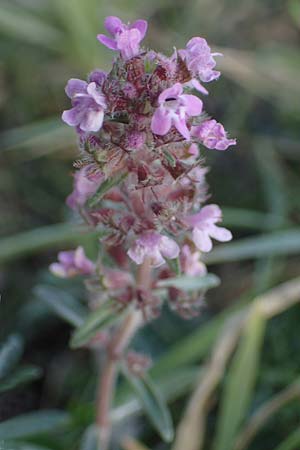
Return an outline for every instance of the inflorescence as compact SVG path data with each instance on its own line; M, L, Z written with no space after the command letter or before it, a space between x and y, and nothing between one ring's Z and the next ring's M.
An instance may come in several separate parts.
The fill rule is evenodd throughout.
M146 319L157 315L161 306L161 300L155 290L159 280L175 277L174 262L179 263L181 274L200 277L206 275L206 268L201 259L201 252L209 252L212 248L212 239L224 242L232 238L230 231L217 225L222 219L221 209L215 204L203 205L208 199L205 177L207 170L203 165L202 148L224 150L237 142L228 138L223 126L204 112L201 96L208 94L203 84L218 79L221 73L215 70L217 53L213 53L204 38L193 37L181 51L175 49L171 57L140 47L147 30L147 22L142 19L126 26L119 18L111 16L104 21L110 37L101 34L97 37L100 42L117 53L109 74L97 69L86 80L70 79L66 87L66 93L71 100L72 108L62 114L63 121L76 129L81 158L75 162L74 189L67 201L68 206L79 213L89 225L103 231L102 248L111 263L104 265L102 258L95 264L87 258L82 248L59 253L58 262L51 265L52 272L58 276L69 277L81 274L88 277L87 285L101 291L101 303L108 298L125 305L132 303L142 310ZM193 316L201 303L202 293L188 293L169 287L168 296L170 306L185 317ZM133 274L136 266L142 264L146 259L154 269L151 291L135 286Z

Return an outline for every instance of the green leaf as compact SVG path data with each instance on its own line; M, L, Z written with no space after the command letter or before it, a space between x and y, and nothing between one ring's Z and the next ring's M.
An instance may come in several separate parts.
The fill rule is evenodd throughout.
M274 450L299 450L300 446L300 430L298 429L297 429L291 433L286 439L277 446Z
M166 442L171 442L174 435L172 420L167 406L161 394L152 381L149 375L145 375L144 377L136 377L131 374L123 367L123 372L142 404L144 410L152 424Z
M62 245L82 243L97 237L98 238L104 235L104 233L81 226L75 226L69 223L63 223L43 227L19 233L15 235L0 239L0 263L5 262L36 253L45 249L56 247L61 247Z
M288 230L275 232L268 234L263 234L258 236L237 240L233 242L220 245L204 258L204 262L207 264L213 264L250 259L263 258L269 256L274 256L298 254L300 250L300 229L298 228Z
M114 301L109 301L100 306L97 310L91 313L87 318L81 327L76 330L73 335L70 342L71 348L77 348L82 346L89 342L97 333L106 328L112 325L121 319L127 310L116 305Z
M26 366L16 370L16 371L5 378L0 382L0 393L7 391L36 380L41 376L42 372L40 368L35 366Z
M76 327L80 327L84 322L88 314L88 309L84 307L71 295L67 292L52 286L46 286L40 285L35 288L34 292L37 297L44 302L60 317L72 325Z
M90 425L85 431L82 437L81 441L80 450L101 450L99 447L99 430L97 426L95 425Z
M57 429L65 427L70 424L70 417L67 413L57 410L42 410L35 412L24 414L0 423L0 440L10 440L28 437L28 436L39 435L45 433L49 433L57 431Z
M216 275L212 274L208 274L204 276L181 276L174 278L163 279L157 283L157 286L163 288L170 287L174 287L186 291L206 290L212 288L216 287L220 284L220 280Z
M175 273L178 277L181 273L181 269L179 257L178 257L174 259L167 259L167 262L171 271Z
M3 343L0 349L0 379L1 379L8 375L11 370L15 367L19 360L23 352L23 338L19 335L15 334L8 337L7 341Z
M242 338L227 374L220 410L217 426L216 438L213 446L214 450L232 450L233 446L233 440L249 408L257 374L260 351L263 340L266 321L260 311L254 306L252 312L246 324Z
M103 197L110 189L124 181L127 176L127 173L119 174L104 181L100 186L96 192L88 201L88 206L92 208L98 204L98 203Z

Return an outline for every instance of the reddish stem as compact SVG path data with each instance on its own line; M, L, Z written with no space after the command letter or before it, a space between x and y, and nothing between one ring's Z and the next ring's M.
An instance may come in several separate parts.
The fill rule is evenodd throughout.
M133 311L125 320L114 336L107 352L106 361L99 384L96 402L96 423L99 429L99 441L101 450L108 450L111 437L111 423L110 412L115 390L115 384L117 375L118 363L124 351L130 342L142 322L142 316L140 311ZM145 260L143 264L139 268L136 283L138 287L142 285L144 289L150 288L151 278L151 269L149 261Z

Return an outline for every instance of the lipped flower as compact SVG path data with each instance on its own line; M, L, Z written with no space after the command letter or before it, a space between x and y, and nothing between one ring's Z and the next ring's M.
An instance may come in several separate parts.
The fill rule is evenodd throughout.
M197 116L201 114L203 105L202 101L196 96L183 93L183 87L180 83L176 83L170 88L164 90L159 96L158 101L159 107L156 109L152 118L151 127L154 134L161 135L167 134L173 125L183 137L188 140L190 139L190 132L186 122L189 117Z
M210 120L206 120L200 125L192 128L192 135L200 140L203 145L210 149L222 150L220 151L226 150L229 146L236 145L236 139L228 139L227 134L222 124L217 122L215 119Z
M182 50L178 50L180 55L185 61L189 70L192 72L193 76L199 77L201 81L205 82L209 82L219 78L221 72L213 70L216 65L215 56L223 56L219 53L211 53L211 50L207 43L206 39L199 37L193 37L187 44L186 49Z
M199 213L191 215L186 217L185 221L193 230L193 241L196 246L200 251L207 252L211 251L212 247L212 238L219 241L224 242L230 241L232 239L232 235L230 231L225 228L216 226L216 224L222 220L222 213L220 208L216 204L212 204L203 207Z
M106 29L112 37L100 34L96 37L101 43L110 49L120 51L123 59L127 60L137 56L140 52L140 43L145 36L147 29L147 21L143 20L137 20L133 24L125 25L118 17L110 16L105 19L105 27Z
M103 174L99 170L95 171L94 166L90 164L77 171L74 176L74 188L72 193L68 197L66 201L67 204L70 208L75 209L79 207L84 205L90 196L92 196L96 191L103 179Z
M192 252L189 245L185 244L182 248L180 254L180 261L181 269L183 273L189 276L203 276L208 272L204 263L199 260L201 255L199 251Z
M104 117L104 113L107 106L105 98L100 88L95 81L88 83L82 80L76 79L70 79L66 87L65 91L69 98L71 99L73 107L69 110L65 110L62 115L62 120L70 126L77 127L84 132L98 131L102 126Z
M180 249L176 242L170 238L153 231L149 231L141 235L134 243L128 251L129 257L138 265L143 263L146 258L149 260L152 267L158 267L165 263L165 258L170 259L175 259L179 254Z
M62 278L70 278L79 275L90 275L94 273L95 267L93 262L87 258L85 254L84 249L80 246L75 250L67 251L63 251L58 253L58 262L50 264L50 271L55 275Z

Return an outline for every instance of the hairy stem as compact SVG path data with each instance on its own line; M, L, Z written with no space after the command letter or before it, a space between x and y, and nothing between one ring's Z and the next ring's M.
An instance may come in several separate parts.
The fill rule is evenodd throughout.
M111 436L111 423L110 412L113 399L118 368L118 363L124 351L130 342L142 322L142 315L140 311L134 311L127 316L113 338L111 344L107 350L106 361L99 384L96 402L96 423L99 429L99 442L101 450L108 450ZM137 287L141 286L145 289L150 288L151 278L151 269L149 261L145 260L143 264L139 268L136 281Z

